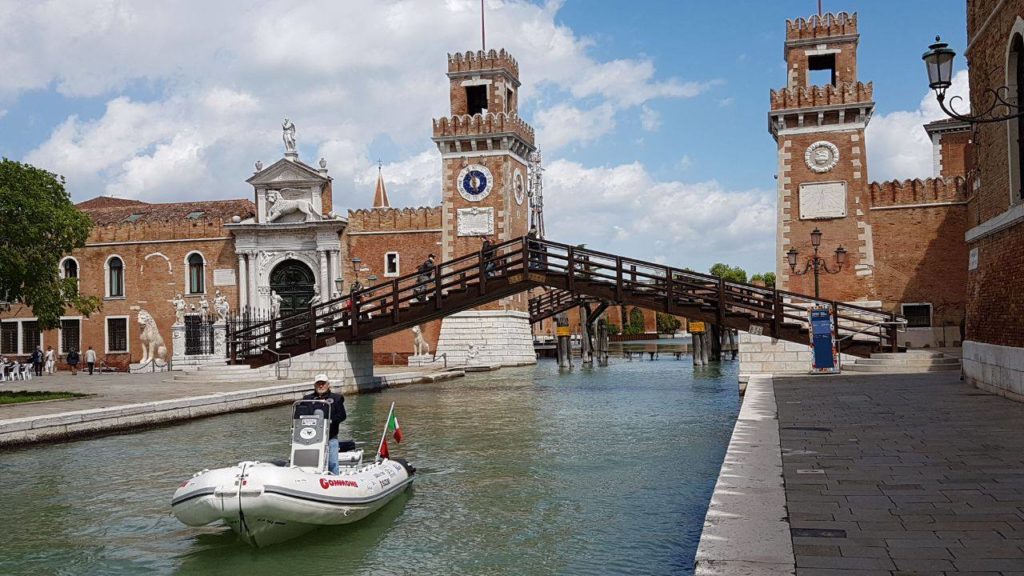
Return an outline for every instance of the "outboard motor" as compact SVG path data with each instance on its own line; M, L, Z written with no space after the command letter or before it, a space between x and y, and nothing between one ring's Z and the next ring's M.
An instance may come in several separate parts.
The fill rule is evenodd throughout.
M293 403L293 414L291 464L296 467L313 467L320 473L327 469L328 461L328 438L331 410L331 403L319 400L301 400Z

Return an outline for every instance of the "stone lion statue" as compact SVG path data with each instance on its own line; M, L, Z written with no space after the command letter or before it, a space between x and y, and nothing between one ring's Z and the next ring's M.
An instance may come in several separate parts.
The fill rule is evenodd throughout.
M413 326L411 330L414 336L414 355L418 356L425 355L430 353L428 344L423 336L421 328L418 326Z
M268 211L268 222L274 222L284 216L295 212L299 212L304 215L304 221L316 220L320 220L319 216L309 200L291 200L283 198L280 192L272 190L267 193Z
M155 361L159 359L166 363L167 351L164 341L160 334L155 321L151 315L145 310L139 310L138 315L138 323L142 328L140 337L143 347L143 356L139 363L146 364L151 360Z

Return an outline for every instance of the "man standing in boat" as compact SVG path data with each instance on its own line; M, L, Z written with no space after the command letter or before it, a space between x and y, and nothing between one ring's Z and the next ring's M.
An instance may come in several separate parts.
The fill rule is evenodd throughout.
M316 376L314 382L314 392L304 396L302 400L318 400L325 401L331 404L331 419L329 433L329 451L328 462L330 474L339 474L339 443L337 437L340 423L345 420L347 416L344 406L344 400L342 396L331 392L330 382L326 374L321 373Z

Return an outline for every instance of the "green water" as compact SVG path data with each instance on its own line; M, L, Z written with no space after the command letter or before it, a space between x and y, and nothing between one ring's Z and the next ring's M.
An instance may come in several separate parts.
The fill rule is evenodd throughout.
M372 455L390 402L394 401L406 440L391 447L393 456L406 457L419 468L414 487L375 515L354 525L321 529L299 539L253 551L224 527L188 528L171 517L169 499L180 482L198 470L249 460L287 457L289 430L288 407L216 417L127 435L0 452L0 508L5 529L0 548L0 574L282 574L290 576L309 574L672 574L690 574L705 512L738 410L735 362L694 370L689 360L662 355L660 361L614 361L611 367L560 373L552 360L536 366L485 373L436 384L418 385L345 399L351 415L343 427Z

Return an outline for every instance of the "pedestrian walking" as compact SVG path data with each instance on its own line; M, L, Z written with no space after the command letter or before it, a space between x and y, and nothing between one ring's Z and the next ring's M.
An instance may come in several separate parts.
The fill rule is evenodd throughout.
M429 294L431 287L430 281L433 275L435 266L433 254L429 254L427 258L417 269L418 274L417 279L418 284L414 289L416 296L416 301L425 301L429 300Z
M71 350L67 355L67 363L71 369L72 375L77 375L77 368L80 361L80 356L78 350Z
M491 242L489 237L484 237L481 249L481 257L484 262L485 278L491 278L495 276L496 263L494 262L495 250Z
M41 347L37 346L30 356L30 360L35 376L40 377L42 376L43 368L43 360L44 356Z
M93 374L97 356L95 351L92 346L89 346L87 351L85 355L85 359L88 369L89 376Z
M45 365L45 370L46 374L51 375L55 373L55 353L52 346L48 346L45 355L44 359Z

